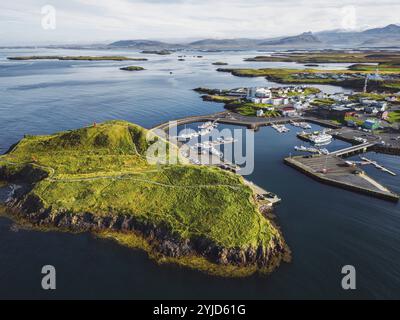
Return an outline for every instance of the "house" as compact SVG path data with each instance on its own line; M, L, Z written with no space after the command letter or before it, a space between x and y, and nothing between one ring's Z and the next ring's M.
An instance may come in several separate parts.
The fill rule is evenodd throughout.
M247 89L245 88L236 88L238 89L233 89L228 93L230 97L231 96L235 96L243 98L247 96Z
M387 97L385 100L389 102L396 102L397 100L398 99L394 96L390 96L392 97Z
M261 117L264 116L264 111L260 109L256 111L258 112L256 113L257 117Z
M376 107L372 106L369 106L365 108L365 111L368 113L373 114L377 114L379 111Z
M306 108L304 104L303 106L303 103L299 102L297 102L293 104L293 107L297 110L301 110Z
M345 114L345 118L351 117L355 117L357 115L356 112L350 111L352 112L346 112Z
M271 103L271 99L269 98L260 98L254 97L256 98L252 98L251 101L252 102L256 104L269 104Z
M367 106L370 105L376 104L377 102L378 101L364 98L360 98L359 101L362 104Z
M368 119L364 122L363 126L365 129L374 130L378 129L380 126L379 121L378 121L375 119Z
M287 106L289 107L285 107L280 110L283 116L291 117L293 116L297 116L297 112L295 108L291 106Z
M272 98L272 91L270 89L266 88L257 88L255 92L255 96L261 98Z
M388 106L387 102L383 101L380 101L376 103L375 106L378 110L379 111L383 112L384 111L387 109L387 104Z
M283 100L285 99L278 97L276 98L272 98L271 100L271 104L275 106L280 105L284 104L283 103Z

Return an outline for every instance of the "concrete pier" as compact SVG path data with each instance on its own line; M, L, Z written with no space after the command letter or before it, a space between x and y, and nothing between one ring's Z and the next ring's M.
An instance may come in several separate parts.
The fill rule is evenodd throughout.
M395 202L399 201L399 196L382 185L370 177L363 171L356 167L348 166L344 160L334 155L320 155L316 156L300 156L285 158L284 162L288 165L294 168L320 182L352 191L364 194L386 200Z

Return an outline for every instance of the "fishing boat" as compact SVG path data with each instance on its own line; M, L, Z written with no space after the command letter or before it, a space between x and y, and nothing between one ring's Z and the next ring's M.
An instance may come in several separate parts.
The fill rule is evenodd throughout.
M223 156L223 153L215 148L213 147L212 146L209 150L210 153L219 157L220 158L224 157Z
M331 143L333 138L331 135L324 133L321 133L317 134L313 134L308 137L310 141L316 145L325 145Z
M195 132L191 132L187 133L183 133L181 134L177 137L178 141L186 141L196 137L198 137L199 133Z
M272 125L272 128L279 132L279 133L283 133L291 131L290 130L290 129L283 125L274 125L276 124Z
M314 153L320 153L320 150L316 148L310 147L306 147L302 145L303 146L297 147L299 146L295 146L294 149L297 151L307 152Z
M198 126L199 129L206 129L213 126L213 122L209 121L204 123L203 124Z
M311 125L307 124L309 123L303 122L299 122L291 121L290 124L296 127L299 127L303 129L311 129Z

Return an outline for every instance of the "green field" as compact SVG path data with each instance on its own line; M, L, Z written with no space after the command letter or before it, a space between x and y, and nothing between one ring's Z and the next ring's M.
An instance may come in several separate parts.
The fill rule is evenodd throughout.
M366 76L372 72L368 71L342 70L328 70L306 69L302 70L297 69L275 68L249 69L242 69L220 68L216 71L223 72L228 72L235 76L242 77L264 77L268 80L273 82L285 84L323 84L336 85L356 89L361 89L364 87L365 79L363 73ZM398 91L400 88L400 80L382 81L371 81L369 83L369 90L388 91ZM322 74L329 76L342 75L357 75L359 78L349 79L337 79L330 77L325 78L317 76ZM393 71L381 70L379 74L398 75L398 73ZM306 75L309 77L299 77L299 75Z
M350 66L348 70L359 71L367 71L373 73L375 73L377 69L379 72L384 71L382 72L387 72L400 73L400 62L398 63L393 63L395 64L387 63L381 63L377 65L356 64Z
M396 110L396 111L389 112L388 117L388 121L391 123L400 123L400 110Z
M245 61L270 62L286 62L309 63L386 63L390 62L393 63L400 62L400 54L396 52L390 52L370 51L362 52L332 51L328 51L324 52L291 53L281 53L273 54L270 56L259 56L252 58L245 59Z
M203 95L202 98L204 101L208 101L220 103L229 103L233 101L237 100L240 98L230 96L216 95Z
M148 131L138 126L122 121L111 121L93 126L46 136L27 136L16 145L11 152L0 157L0 179L12 180L16 178L34 181L34 186L30 194L41 201L43 208L50 209L53 214L66 211L76 215L89 212L97 216L105 217L123 215L130 215L138 221L144 221L151 224L167 226L171 233L183 239L198 237L206 239L217 245L229 248L269 247L271 238L279 239L279 233L260 212L252 190L245 184L240 176L216 168L181 164L169 165L149 164L144 156L149 144L145 138Z
M267 110L265 109L273 106L269 104L258 104L250 102L242 102L238 101L236 102L232 102L225 105L225 108L245 116L256 116L257 112L259 109L263 109L264 113L263 117L277 117L280 115L278 111L274 110Z

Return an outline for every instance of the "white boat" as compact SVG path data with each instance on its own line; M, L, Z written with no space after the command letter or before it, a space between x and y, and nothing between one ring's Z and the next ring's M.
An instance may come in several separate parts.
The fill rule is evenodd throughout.
M299 122L291 121L290 124L296 127L299 127L305 129L311 129L311 127L308 123L304 122Z
M274 125L276 124L272 125L272 128L279 132L279 133L283 133L291 131L290 130L290 129L283 125Z
M299 146L295 146L294 148L296 151L300 151L314 153L320 153L320 150L316 148L310 147L306 147L302 145L303 146L297 147Z
M309 140L313 143L319 145L323 145L331 143L333 137L330 135L325 133L321 133L319 134L313 134L309 136Z
M311 125L307 124L309 123L304 122L300 122L299 124L301 128L306 129L310 129L312 128Z
M208 129L217 128L218 125L216 121L213 122L209 121L204 123L203 124L198 126L199 129Z
M217 156L221 158L223 157L223 153L222 152L218 150L213 147L212 146L209 150L210 153Z
M368 140L364 138L358 137L354 137L354 140L362 143L366 143Z
M206 129L202 129L202 130L198 132L198 136L203 136L211 133L213 129L213 127L209 127Z
M183 133L177 137L179 141L186 141L196 137L198 137L199 134L195 132L191 132L189 133Z
M213 126L213 123L210 121L204 123L203 124L198 126L199 129L206 129Z

